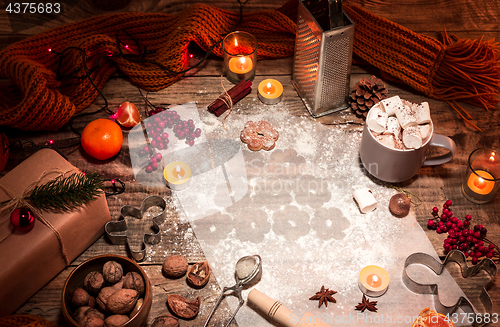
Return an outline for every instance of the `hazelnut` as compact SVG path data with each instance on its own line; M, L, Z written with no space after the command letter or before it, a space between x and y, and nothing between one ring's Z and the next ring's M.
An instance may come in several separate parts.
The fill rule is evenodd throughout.
M72 304L78 307L85 306L93 307L93 305L89 305L94 303L93 298L93 297L89 295L87 291L86 292L83 288L77 287L79 288L74 289L71 296L70 301Z
M110 286L108 287L104 287L99 293L96 299L97 307L103 311L106 311L106 305L109 297L114 293L118 291L119 290L113 287L114 286Z
M179 324L178 319L170 315L161 315L163 316L159 316L154 319L152 324L151 327L179 327Z
M111 284L114 284L118 282L122 279L123 275L123 269L121 265L118 262L114 261L107 261L103 266L103 277L105 281Z
M185 257L178 255L171 255L164 260L162 265L165 276L171 278L179 278L185 275L187 271L188 267L188 263Z
M135 272L128 272L123 279L123 288L130 289L135 289L139 294L140 295L144 294L145 290L145 286L144 281L142 277L139 273Z
M98 294L100 290L104 284L104 279L102 274L98 271L93 271L89 273L85 276L84 283L84 287L87 291L88 292L92 294Z
M120 289L112 294L112 295L108 297L106 304L106 309L114 314L125 314L131 311L135 306L139 296L138 292L136 290L128 289Z
M104 320L104 322L106 327L117 327L121 326L127 322L128 320L129 322L129 317L125 315L112 315L108 317Z
M408 215L410 209L411 203L410 199L405 195L401 193L398 193L391 197L389 204L389 208L391 213L395 216L399 218L400 218L404 217Z

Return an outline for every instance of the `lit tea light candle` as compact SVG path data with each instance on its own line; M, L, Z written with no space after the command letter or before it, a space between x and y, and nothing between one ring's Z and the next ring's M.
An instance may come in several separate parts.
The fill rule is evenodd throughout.
M282 99L283 92L283 88L282 84L278 81L273 79L266 79L259 83L258 90L258 95L260 100L265 104L271 105L279 103Z
M251 71L253 66L252 60L249 58L245 56L239 56L241 57L236 57L230 58L228 66L230 71L238 75L247 73Z
M471 191L480 195L484 195L488 194L493 191L495 185L494 178L491 174L483 170L476 170L475 173L471 173L468 180L467 184Z
M176 161L168 164L164 169L164 177L167 183L167 186L173 190L181 190L187 187L189 183L191 176L191 171L190 167L186 164L180 161Z
M359 275L359 282L358 284L361 291L366 295L372 297L377 297L383 295L387 291L389 284L390 279L388 274L383 268L374 265L370 265L362 269Z

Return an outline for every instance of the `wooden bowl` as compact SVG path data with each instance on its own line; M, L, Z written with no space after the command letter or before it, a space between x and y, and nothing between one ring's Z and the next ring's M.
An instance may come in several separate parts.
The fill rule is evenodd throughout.
M62 294L62 310L65 318L72 326L80 326L73 318L73 314L77 308L69 301L71 292L78 287L83 287L83 281L87 274L93 271L99 271L102 273L103 264L109 261L115 261L121 264L124 272L123 275L129 272L137 272L143 277L145 285L144 302L139 311L126 323L121 326L128 327L141 327L146 325L149 313L152 303L152 291L150 282L148 276L140 266L134 261L125 257L117 255L101 255L90 259L82 263L71 272L64 284Z

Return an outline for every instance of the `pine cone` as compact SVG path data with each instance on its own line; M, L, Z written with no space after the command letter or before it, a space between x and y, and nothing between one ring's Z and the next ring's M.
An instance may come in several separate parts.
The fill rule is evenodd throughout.
M354 89L350 95L350 106L356 116L365 119L369 110L373 105L386 98L388 91L381 79L376 78L373 74L369 80L367 77L362 78L359 82L355 84Z

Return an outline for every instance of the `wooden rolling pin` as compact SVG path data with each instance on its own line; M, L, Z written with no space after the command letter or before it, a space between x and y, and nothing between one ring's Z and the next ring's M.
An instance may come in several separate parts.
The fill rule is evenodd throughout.
M320 322L321 318L308 312L301 316L294 314L279 302L262 293L255 288L248 293L248 301L252 303L275 321L287 327L332 327L326 323Z

